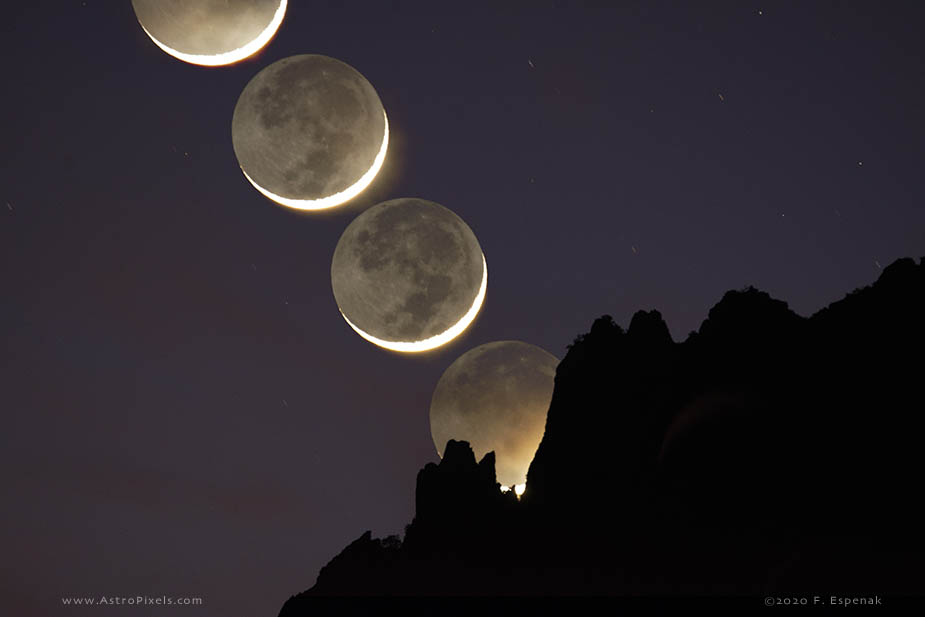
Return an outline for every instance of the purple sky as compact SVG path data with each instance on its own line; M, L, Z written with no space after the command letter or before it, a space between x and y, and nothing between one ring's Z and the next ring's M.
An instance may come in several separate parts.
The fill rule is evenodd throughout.
M400 532L413 515L415 473L436 457L428 424L429 399L442 371L465 350L492 340L521 339L563 357L566 346L604 312L625 326L635 310L658 308L678 341L695 329L725 290L754 284L806 316L870 281L896 257L925 255L925 79L924 9L915 3L779 2L459 3L465 10L423 8L434 3L293 3L277 36L260 55L232 67L206 69L176 61L157 49L138 25L129 2L43 0L8 9L3 24L2 164L0 168L0 300L3 502L0 508L0 584L4 612L18 617L93 614L61 606L61 596L201 595L205 606L182 612L199 615L275 615L285 598L312 585L320 567L367 528L377 536ZM261 198L239 171L230 141L231 115L240 90L257 71L277 59L300 53L322 53L349 63L371 80L389 115L392 142L377 182L348 207L324 214L295 213ZM442 349L415 358L387 352L360 339L340 317L330 289L330 259L341 232L363 207L405 195L434 200L454 210L475 232L488 260L489 287L481 315L463 336ZM136 608L132 616L179 614L177 609Z

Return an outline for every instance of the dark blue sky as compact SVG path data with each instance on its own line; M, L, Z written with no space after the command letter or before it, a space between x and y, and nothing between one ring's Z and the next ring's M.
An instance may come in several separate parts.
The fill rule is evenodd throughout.
M258 56L231 67L208 69L177 62L156 48L138 25L129 2L44 0L9 8L3 24L2 164L0 168L0 294L3 492L0 569L4 611L25 617L74 614L60 606L61 595L197 595L205 600L197 615L274 615L288 595L311 586L320 567L367 528L380 535L400 532L413 515L415 473L436 457L428 425L429 400L441 372L465 350L492 340L521 339L558 355L603 312L625 325L636 310L658 308L678 341L696 328L725 290L754 284L806 316L874 278L896 257L925 255L925 123L925 43L920 33L925 11L917 3L779 2L466 3L459 11L414 2L293 2L278 35ZM261 198L239 171L230 138L231 115L240 90L257 71L277 59L304 52L329 55L353 65L375 86L389 116L392 142L378 180L350 206L324 214L296 213ZM379 349L359 338L339 316L330 287L330 260L341 231L364 207L404 195L434 200L454 210L475 232L488 260L489 286L482 314L461 338L433 353L411 358ZM173 614L138 607L132 615Z

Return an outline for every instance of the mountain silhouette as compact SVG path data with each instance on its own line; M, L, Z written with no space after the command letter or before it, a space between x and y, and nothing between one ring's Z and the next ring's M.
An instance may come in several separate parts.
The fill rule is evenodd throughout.
M526 493L519 499L498 489L492 452L477 462L468 443L450 440L439 464L428 463L417 475L415 516L402 538L374 539L367 530L321 570L314 586L285 602L280 617L310 615L312 599L330 596L463 596L684 595L804 593L920 594L925 510L919 495L925 465L922 351L925 347L925 260L900 259L883 270L878 280L804 319L785 304L754 288L726 292L697 331L675 344L659 311L636 312L626 331L605 314L573 342L558 367L544 434L528 472Z

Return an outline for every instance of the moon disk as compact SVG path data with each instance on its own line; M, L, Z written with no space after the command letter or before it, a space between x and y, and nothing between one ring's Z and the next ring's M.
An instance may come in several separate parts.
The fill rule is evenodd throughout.
M475 318L483 302L487 287L487 264L476 237L466 223L450 210L434 202L413 198L402 198L383 202L367 210L348 225L336 246L331 267L332 287L337 305L347 324L365 339L383 348L405 352L418 352L433 349L447 343L465 330Z
M246 179L264 196L284 206L305 210L320 210L340 205L358 195L372 182L384 162L388 145L388 121L380 99L371 84L354 68L338 60L321 55L305 54L282 59L261 70L244 88L235 107L232 122L232 138L235 154Z
M490 451L495 451L497 480L505 487L514 487L518 495L523 492L527 471L544 433L546 417L552 395L557 361L556 357L539 347L519 341L499 341L481 345L463 354L448 367L439 380L433 394L430 409L431 432L438 454L442 457L443 449L450 439L469 441L478 460Z
M189 63L206 66L216 66L234 63L253 55L270 41L282 23L287 7L287 0L131 0L141 27L155 44L171 56Z

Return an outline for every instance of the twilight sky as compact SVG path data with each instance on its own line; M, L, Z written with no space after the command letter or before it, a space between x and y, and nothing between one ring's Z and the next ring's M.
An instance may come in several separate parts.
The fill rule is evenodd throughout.
M457 356L484 342L514 338L541 346L561 359L568 344L604 312L626 327L635 310L658 308L678 342L696 328L725 290L753 284L807 315L878 277L879 268L902 256L925 256L925 39L920 35L925 9L916 2L466 2L458 11L428 2L292 2L278 35L259 55L231 67L199 68L168 57L142 32L128 1L38 0L7 9L3 24L2 164L0 168L0 354L2 506L0 512L0 594L5 612L23 617L97 613L62 607L61 596L201 595L205 605L182 612L199 616L274 615L288 596L312 585L320 567L367 528L377 536L400 532L413 515L415 473L436 457L427 412L437 378ZM389 116L391 138L385 165L373 185L349 206L321 214L292 211L261 198L240 172L231 146L231 115L239 93L251 77L273 61L301 52L329 55L356 67L375 87ZM330 286L330 260L341 231L362 210L385 199L414 196L436 201L454 210L476 233L489 265L488 293L480 315L463 337L423 357L390 353L364 341L339 317ZM131 615L173 615L180 609L142 608Z

